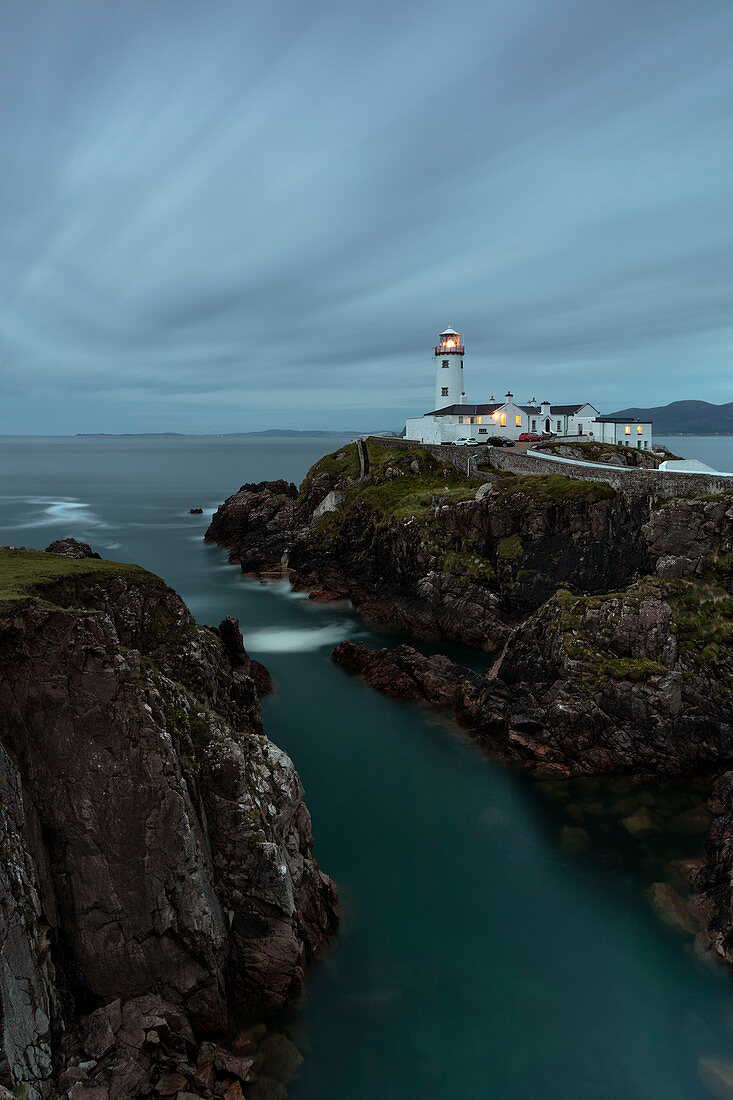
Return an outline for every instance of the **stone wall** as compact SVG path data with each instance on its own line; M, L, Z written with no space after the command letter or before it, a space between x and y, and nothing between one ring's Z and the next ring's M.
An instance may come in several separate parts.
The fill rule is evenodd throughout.
M484 446L460 447L449 445L430 445L395 437L371 437L377 446L389 448L423 448L439 461L451 464L463 473L478 477L482 476L479 465L520 475L556 474L582 480L605 482L625 496L655 499L674 497L694 497L718 493L733 488L733 478L714 474L674 472L628 467L601 467L579 463L557 462L528 454L515 453L513 449Z

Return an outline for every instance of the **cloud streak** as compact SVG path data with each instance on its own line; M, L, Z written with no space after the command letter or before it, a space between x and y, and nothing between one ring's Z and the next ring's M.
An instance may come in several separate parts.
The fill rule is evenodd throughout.
M504 4L238 4L225 2L104 5L88 0L1 3L0 92L7 121L0 134L0 431L248 430L263 427L399 426L401 418L430 404L433 335L448 323L467 332L469 395L547 390L555 400L589 399L608 408L686 397L727 400L732 336L733 254L730 42L733 10L718 3L534 0L511 8Z

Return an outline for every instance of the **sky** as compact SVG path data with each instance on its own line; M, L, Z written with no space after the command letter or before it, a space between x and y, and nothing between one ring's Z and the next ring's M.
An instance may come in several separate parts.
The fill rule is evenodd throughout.
M464 333L466 398L477 402L510 389L520 400L590 401L603 412L694 397L720 403L733 399L733 6L726 0L478 0L472 3L353 0L235 0L0 0L0 433L44 434L173 431L212 433L276 428L393 429L433 406L435 337L448 325Z

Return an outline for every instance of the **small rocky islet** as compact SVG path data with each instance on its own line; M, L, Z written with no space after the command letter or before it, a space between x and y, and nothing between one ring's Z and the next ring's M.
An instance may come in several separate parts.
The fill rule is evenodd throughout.
M271 688L269 672L247 655L236 620L226 619L216 628L199 626L177 594L142 568L101 560L87 545L68 538L42 551L0 548L0 1018L0 1095L40 1100L119 1100L133 1096L260 1098L284 1094L284 1081L302 1059L297 1049L271 1022L300 990L306 963L326 945L338 926L337 888L313 859L310 819L294 764L265 736L259 698Z
M669 924L695 934L698 950L733 966L733 727L730 720L733 683L733 491L674 498L655 492L648 472L623 492L599 475L591 481L549 473L513 473L490 461L461 470L439 450L371 437L346 446L316 462L299 488L283 480L244 485L215 512L205 538L226 548L243 571L265 579L283 575L316 600L348 600L364 617L423 639L480 647L489 655L489 668L479 673L441 655L404 643L379 650L346 640L332 651L333 661L380 692L445 709L490 752L559 786L567 779L604 777L603 782L661 785L685 777L691 800L678 785L671 809L662 813L630 797L615 816L620 830L638 844L669 828L689 831L696 855L663 869L662 860L650 854L650 900ZM583 822L568 820L558 838L567 851L583 851L592 840ZM607 454L608 465L627 465L627 457L619 447L619 458Z

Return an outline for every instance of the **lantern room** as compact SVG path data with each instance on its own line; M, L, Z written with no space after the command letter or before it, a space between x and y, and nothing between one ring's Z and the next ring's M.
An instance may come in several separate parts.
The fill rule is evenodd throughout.
M439 343L435 346L434 351L435 356L443 355L447 354L464 355L465 349L462 339L461 334L450 328L439 334Z

